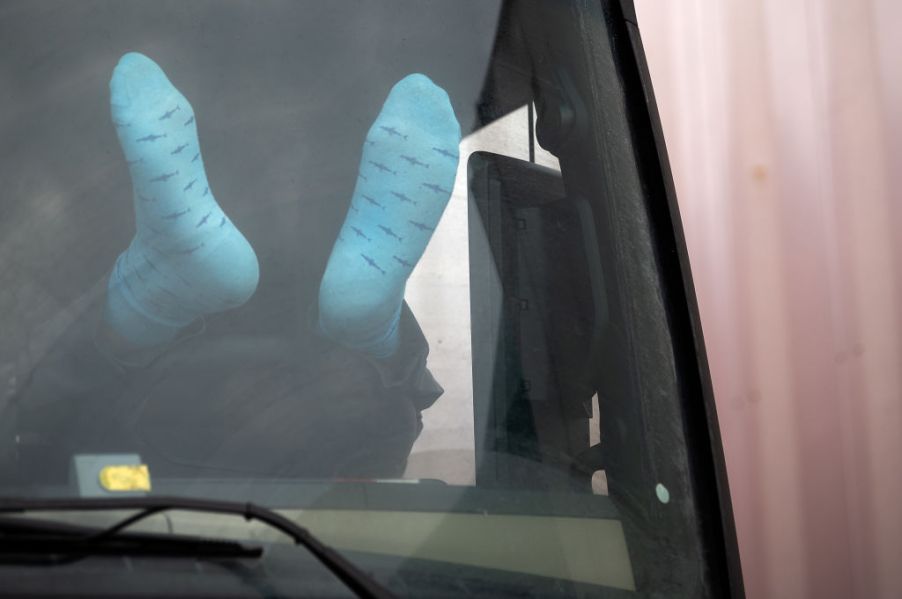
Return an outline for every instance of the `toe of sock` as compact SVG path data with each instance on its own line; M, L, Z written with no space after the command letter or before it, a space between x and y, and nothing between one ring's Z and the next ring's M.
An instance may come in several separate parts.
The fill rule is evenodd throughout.
M421 133L429 133L443 137L449 137L460 140L460 127L447 92L424 74L414 73L405 77L395 84L390 92L385 104L384 112L391 116L397 113L405 117L405 120L416 122Z
M114 113L126 111L148 101L154 102L156 94L165 93L172 93L173 87L163 70L153 60L142 54L135 52L129 52L121 57L113 72L110 82L110 98Z

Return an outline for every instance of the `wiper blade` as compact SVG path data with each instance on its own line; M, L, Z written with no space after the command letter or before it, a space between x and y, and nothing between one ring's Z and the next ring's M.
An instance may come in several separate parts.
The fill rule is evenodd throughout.
M55 564L70 563L87 556L108 555L227 558L259 558L263 552L261 547L247 546L235 541L181 535L146 533L124 533L111 537L100 537L98 529L42 520L0 517L0 560L45 564Z
M265 523L292 538L296 544L303 546L349 588L360 597L371 599L389 599L394 596L377 582L335 551L320 541L305 528L272 510L254 504L203 499L168 497L125 497L117 498L31 499L0 498L0 513L22 513L32 511L99 511L133 509L140 511L111 526L81 539L82 541L96 544L113 538L126 528L157 513L174 510L191 511L243 516L248 521L255 520Z

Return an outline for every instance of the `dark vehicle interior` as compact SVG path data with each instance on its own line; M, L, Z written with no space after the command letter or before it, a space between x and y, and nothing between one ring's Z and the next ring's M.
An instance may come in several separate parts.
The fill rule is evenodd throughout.
M84 452L151 455L155 496L204 496L287 509L380 513L408 512L593 518L621 523L633 588L604 585L603 578L576 580L362 547L341 552L397 596L582 596L742 597L742 587L723 459L696 304L666 152L631 0L358 2L269 2L9 2L0 9L0 57L0 81L10 81L0 126L9 143L0 143L0 177L21 187L0 199L2 240L0 364L12 364L16 378L0 405L0 495L64 496L77 486L71 455ZM358 148L389 84L405 74L427 69L447 89L466 137L527 104L536 117L535 140L560 161L560 172L509 156L477 151L467 161L476 486L463 488L434 483L390 486L373 481L401 466L418 431L420 409L360 397L298 398L278 388L280 370L324 367L305 328L286 330L285 320L304 323L355 179ZM86 330L112 256L128 241L129 205L104 201L128 188L128 174L119 164L105 100L110 66L129 48L148 52L174 71L198 72L195 64L220 64L199 79L178 79L188 96L216 97L204 103L205 159L227 206L257 250L266 276L249 304L205 323L204 330L152 366L113 406L106 395L76 406L35 392ZM198 570L171 556L139 563L92 558L54 569L29 569L8 586L0 563L5 596L119 596L126 587L135 596L356 596L312 556L289 545L272 544L263 560L248 566L213 560L200 586ZM41 227L44 244L13 233L25 223ZM366 363L333 356L330 368L365 371ZM16 108L41 117L17 118L6 109L31 96L47 100ZM609 495L592 495L592 476L603 470ZM596 395L600 443L589 441ZM550 556L563 543L549 534L545 551ZM39 206L32 199L41 193L58 199Z

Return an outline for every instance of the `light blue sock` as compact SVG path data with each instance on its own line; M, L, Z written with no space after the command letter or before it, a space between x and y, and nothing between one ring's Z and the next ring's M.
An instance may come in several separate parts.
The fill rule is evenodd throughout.
M132 177L137 235L116 261L109 280L105 319L112 328L129 342L143 348L172 340L180 330L200 316L240 306L248 300L256 288L259 272L256 256L248 242L223 212L215 200L206 177L199 147L194 113L188 101L171 83L157 64L141 54L130 53L123 56L114 70L110 85L112 118Z
M319 327L326 335L343 344L378 357L390 356L398 347L398 325L406 281L422 255L451 195L459 159L460 128L446 92L421 73L404 78L393 87L364 144L358 179L346 219L334 246L321 283L319 297Z

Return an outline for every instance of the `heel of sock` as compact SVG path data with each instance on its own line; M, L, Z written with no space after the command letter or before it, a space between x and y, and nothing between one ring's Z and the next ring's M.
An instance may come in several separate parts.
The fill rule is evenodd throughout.
M225 311L242 306L254 295L259 282L259 265L256 254L250 244L237 228L233 228L225 238L214 246L208 254L197 261L189 271L195 288L202 291L202 296L197 297L202 303L198 311L207 314Z

